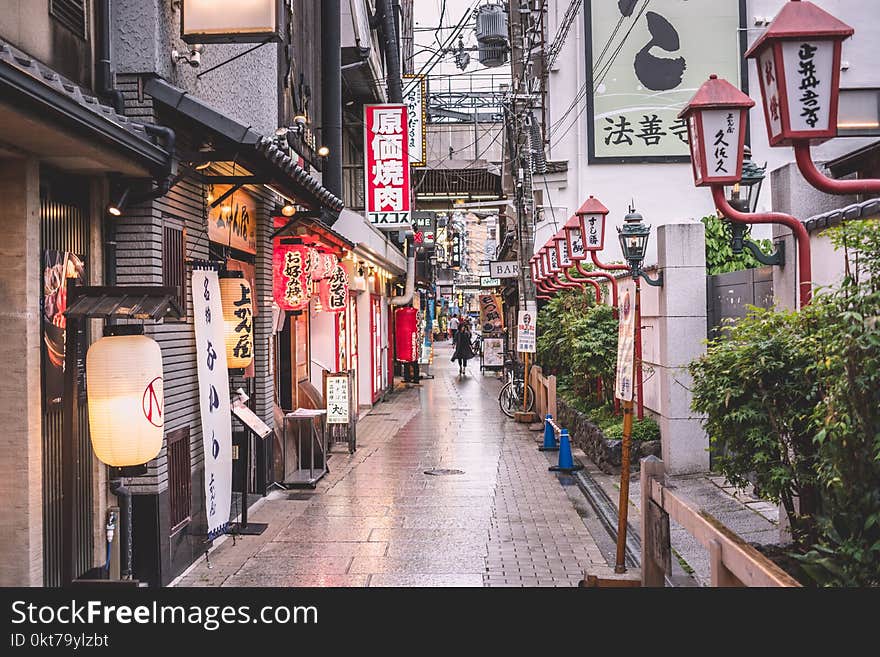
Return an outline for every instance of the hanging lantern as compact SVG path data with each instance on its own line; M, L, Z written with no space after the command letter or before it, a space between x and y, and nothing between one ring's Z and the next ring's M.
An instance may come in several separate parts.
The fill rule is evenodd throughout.
M696 186L720 185L737 182L741 179L745 144L746 122L749 109L755 104L753 100L730 83L713 74L700 88L678 116L687 122L693 174Z
M322 278L325 279L330 278L334 273L336 267L339 262L337 256L331 253L322 254L323 274Z
M569 255L569 251L564 228L561 229L553 236L554 248L556 252L557 261L562 269L566 269L574 264Z
M334 268L330 277L321 281L320 288L320 298L324 311L331 312L337 313L342 312L347 308L349 286L347 274L342 266L337 264Z
M591 195L576 212L574 218L567 223L565 227L572 259L576 261L585 260L589 251L599 251L604 249L604 237L606 218L609 212L607 207ZM577 249L576 238L581 237L581 249ZM574 230L575 225L579 227L578 231Z
M254 346L253 331L253 296L251 287L248 281L242 277L228 277L219 279L225 330L225 338L227 361L227 368L232 369L241 369L249 367L253 361L253 350Z
M310 274L311 270L311 261L310 248L301 244L277 244L273 250L273 293L275 301L282 310L301 310L308 305L310 299L314 292Z
M322 253L317 249L313 247L309 247L309 257L310 259L308 273L313 281L320 281L323 277L323 262Z
M837 136L837 122L842 44L855 30L811 2L793 1L785 4L767 29L746 52L745 57L756 61L770 146L787 146L802 139L818 143Z
M164 402L162 356L160 347L154 340L142 335L119 335L101 338L88 349L86 360L88 409L91 441L96 456L105 464L116 467L124 467L144 464L156 457L162 446L164 423Z

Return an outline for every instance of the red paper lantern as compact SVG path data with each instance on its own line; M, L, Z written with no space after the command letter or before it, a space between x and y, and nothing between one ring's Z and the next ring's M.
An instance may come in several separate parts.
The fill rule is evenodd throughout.
M337 313L342 312L346 309L348 301L349 281L346 273L342 265L336 264L333 269L331 275L320 282L320 297L322 306L324 311Z
M409 307L398 308L395 317L395 332L396 360L404 362L414 362L418 360L419 349L418 338L418 312L415 308Z
M282 310L300 310L307 306L314 290L310 275L311 271L311 248L300 244L286 245L276 243L273 253L273 290L275 301Z

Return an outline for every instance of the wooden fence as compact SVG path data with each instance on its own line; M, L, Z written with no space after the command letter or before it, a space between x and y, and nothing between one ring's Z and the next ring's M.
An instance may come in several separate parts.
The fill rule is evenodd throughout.
M532 366L530 369L529 381L536 395L535 412L538 416L541 421L549 414L557 419L556 384L556 375L544 376L540 366Z
M642 586L661 587L665 585L665 575L671 572L671 551L669 527L670 518L679 524L709 550L711 573L711 587L800 587L796 580L706 511L695 508L675 491L675 487L666 485L663 462L652 456L641 460L641 582Z

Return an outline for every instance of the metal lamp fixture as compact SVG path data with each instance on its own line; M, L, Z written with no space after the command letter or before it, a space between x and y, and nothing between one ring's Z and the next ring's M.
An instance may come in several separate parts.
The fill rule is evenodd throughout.
M732 206L743 212L755 213L766 171L766 164L762 167L755 164L751 159L750 149L746 146L744 150L744 158L741 181L725 186L726 195Z
M729 202L724 186L730 186L731 197L738 182L737 194L741 196L744 183L752 188L747 203L757 205L758 184L765 173L754 165L744 163L746 120L747 110L754 105L754 101L727 81L712 75L699 89L678 116L687 121L695 186L709 186L720 215L735 223L775 223L784 225L791 229L798 242L798 271L801 305L807 305L811 297L811 265L809 236L802 222L789 215L772 212L767 213L747 212L746 204L740 197L737 208ZM737 228L734 236L737 241L743 232Z
M842 43L854 34L854 29L807 0L791 0L784 5L768 28L744 55L756 61L770 146L793 146L797 165L805 179L815 188L826 193L839 195L880 194L880 179L863 178L848 180L836 180L819 171L812 159L811 145L821 143L837 136L841 68L842 52Z
M115 217L121 216L126 206L130 191L130 188L126 187L118 196L115 200L110 202L106 208L107 213Z
M650 279L642 270L642 264L647 252L647 247L650 235L650 226L644 224L642 215L636 211L632 204L624 219L625 223L623 227L618 229L618 236L623 255L630 267L633 278L641 277L651 286L663 286L663 276L661 271L656 280Z

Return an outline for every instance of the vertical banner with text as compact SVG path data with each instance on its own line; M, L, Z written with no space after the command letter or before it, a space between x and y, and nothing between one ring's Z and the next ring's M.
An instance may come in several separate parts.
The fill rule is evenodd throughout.
M627 289L622 295L619 305L619 326L615 392L615 396L622 401L632 401L633 397L635 312L633 301L633 295L631 290Z
M364 105L365 119L365 201L369 222L378 229L396 230L411 226L409 151L407 107L402 104Z
M230 399L223 316L218 273L212 270L194 269L192 274L193 306L198 373L199 393L205 464L205 488L206 510L209 540L215 538L224 532L229 520L231 503L232 455L232 436Z

